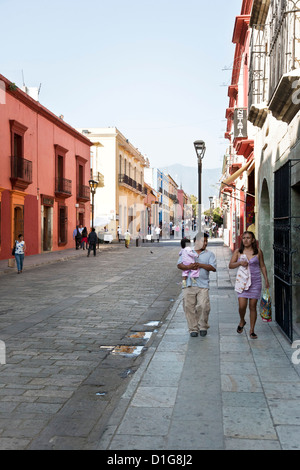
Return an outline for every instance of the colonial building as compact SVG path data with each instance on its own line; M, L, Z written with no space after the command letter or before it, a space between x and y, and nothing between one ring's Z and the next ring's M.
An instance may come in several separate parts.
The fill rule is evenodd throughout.
M254 180L255 176L254 145L253 136L254 132L253 125L247 121L248 95L248 81L249 69L248 64L250 37L249 23L252 4L252 0L243 0L241 14L236 17L232 41L235 45L235 50L233 63L231 83L228 89L229 105L226 111L227 127L225 135L230 143L225 156L223 179L220 194L224 210L224 237L227 244L234 250L240 245L242 233L250 227L255 231L255 201Z
M231 124L228 119L227 136L230 140L231 147L226 157L222 190L223 206L229 220L236 207L233 196L244 201L242 194L236 194L237 182L242 174L247 174L246 189L244 228L252 228L264 253L273 293L273 310L275 319L286 336L292 341L295 336L300 336L300 254L299 250L300 218L300 136L299 132L300 112L300 0L243 0L241 14L236 18L234 38L238 39L239 54L236 50L234 68L243 78L244 89L243 107L252 131L240 141L235 141L231 133ZM234 113L240 106L239 100L240 88L235 79L229 88L230 106L226 113ZM245 158L245 165L238 169L239 173L231 171L230 161L240 154ZM230 233L229 240L233 237L233 227L229 226ZM245 72L241 75L242 64ZM255 194L254 205L251 198ZM224 206L224 195L227 201Z
M81 223L89 228L90 210L89 170L90 144L89 140L20 89L0 74L1 91L0 111L0 259L11 258L11 249L19 233L24 233L28 255L74 247L73 231L77 224Z
M274 300L277 322L291 341L296 334L300 335L300 254L299 250L300 228L300 138L299 130L300 118L300 0L254 0L250 18L251 38L249 61L250 66L248 119L255 126L254 151L257 170L255 181L256 192L257 234L264 252L267 265L273 284Z
M169 195L169 205L170 221L173 225L176 221L176 204L178 204L178 185L172 177L168 174L167 176L169 181L169 191L168 189Z
M94 198L94 225L97 231L101 231L105 227L115 240L117 237L117 229L120 225L123 235L128 228L134 237L141 225L141 213L144 209L144 200L147 193L144 184L144 168L146 164L145 159L138 149L134 147L122 133L115 127L108 128L81 128L77 130L85 135L92 143L92 151L91 170L93 175L98 175L105 182L99 186L96 191Z

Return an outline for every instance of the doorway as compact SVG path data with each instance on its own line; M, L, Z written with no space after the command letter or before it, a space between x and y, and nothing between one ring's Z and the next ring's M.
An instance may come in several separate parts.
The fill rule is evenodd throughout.
M52 249L52 207L47 206L43 206L43 219L42 217L43 223L42 237L43 243L43 251L51 251Z
M20 233L24 235L24 206L15 206L14 211L14 240L18 240L17 239Z
M264 254L264 259L268 274L270 274L272 270L272 260L273 256L272 247L272 240L273 238L271 230L271 220L270 201L268 185L266 179L264 179L261 192L260 204L259 231L259 240L260 246Z

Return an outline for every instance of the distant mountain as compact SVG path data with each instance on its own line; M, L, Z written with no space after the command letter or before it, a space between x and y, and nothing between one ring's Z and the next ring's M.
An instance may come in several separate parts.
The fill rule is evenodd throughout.
M198 167L190 167L179 164L176 164L163 168L163 171L169 174L184 191L189 195L194 195L198 198ZM221 177L221 168L217 168L215 169L202 169L202 203L205 210L209 208L209 196L219 196L219 191L220 185L219 181Z

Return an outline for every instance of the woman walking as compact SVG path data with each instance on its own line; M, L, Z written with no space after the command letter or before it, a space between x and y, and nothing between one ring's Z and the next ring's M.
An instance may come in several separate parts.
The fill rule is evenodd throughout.
M22 234L19 234L18 236L18 240L16 240L15 245L15 257L17 265L18 274L21 273L22 273L23 269L24 258L26 249L26 245Z
M240 322L237 328L237 332L241 334L246 323L245 318L246 311L249 299L250 319L250 338L256 340L257 336L254 331L257 317L257 303L261 296L262 283L261 274L262 272L264 279L266 288L269 288L269 284L266 267L264 261L263 252L258 248L254 233L250 231L246 231L242 236L242 240L240 248L234 251L229 266L230 269L234 269L239 267L244 268L244 272L240 275L244 277L237 290L238 295ZM248 278L246 278L245 269L248 268Z

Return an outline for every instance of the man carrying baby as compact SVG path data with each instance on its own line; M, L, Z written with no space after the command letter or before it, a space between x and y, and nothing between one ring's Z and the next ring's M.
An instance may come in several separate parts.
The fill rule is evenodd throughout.
M194 252L196 253L195 262L188 265L184 264L182 255L180 255L176 266L183 271L194 271L199 269L199 273L198 277L193 277L189 274L186 281L186 288L183 289L183 305L187 321L190 336L197 337L199 333L202 337L206 336L209 327L208 320L210 310L209 287L209 272L216 272L216 257L211 251L207 250L208 238L207 234L205 233L195 240Z

